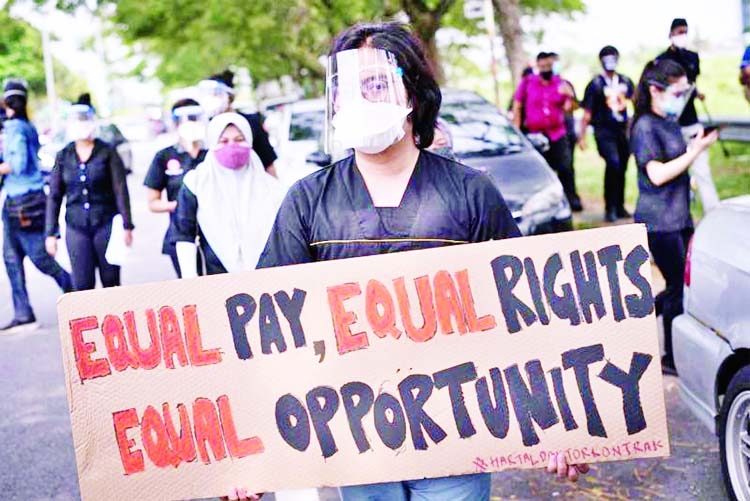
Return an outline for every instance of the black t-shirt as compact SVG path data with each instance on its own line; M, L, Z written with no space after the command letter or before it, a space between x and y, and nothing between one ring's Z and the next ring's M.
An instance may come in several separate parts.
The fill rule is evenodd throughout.
M519 231L500 193L487 175L443 157L422 150L399 207L378 209L372 205L371 198L352 155L297 182L290 190L281 206L273 229L257 267L261 268L427 248L520 236Z
M646 166L649 161L668 162L686 153L686 145L678 122L666 119L650 113L639 118L633 127L631 135L631 145L638 169L639 196L634 217L635 222L645 223L649 232L666 232L679 231L693 226L689 208L689 198L690 186L687 170L674 179L660 186L655 186L648 177Z
M617 107L613 110L608 103L609 100L621 103L625 100L632 98L634 91L633 81L626 76L616 73L612 80L601 74L594 77L586 87L582 103L582 107L591 113L591 124L595 129L595 133L608 132L624 132L627 125L627 108L619 112Z
M695 83L700 73L700 66L699 55L695 52L690 51L686 49L679 49L671 47L657 57L657 60L664 59L668 59L678 63L685 69L689 83ZM687 126L692 125L698 122L697 114L694 102L695 100L695 92L687 102L679 121L680 126Z
M264 167L268 168L277 158L275 151L270 143L268 135L262 124L262 118L259 113L247 114L237 112L241 115L249 122L253 136L253 149L263 163Z
M179 146L171 146L157 152L145 176L144 185L149 188L159 191L166 190L168 201L176 200L181 187L184 174L194 168L204 160L207 150L201 150L196 158L192 158L189 153ZM170 213L170 223L164 238L162 251L167 252L168 245L174 245L174 213Z

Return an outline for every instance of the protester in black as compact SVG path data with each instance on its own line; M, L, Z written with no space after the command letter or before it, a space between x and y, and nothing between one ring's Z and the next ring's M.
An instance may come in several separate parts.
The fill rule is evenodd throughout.
M93 289L95 285L95 272L98 267L101 282L104 287L120 286L120 266L109 263L105 256L111 233L114 215L121 214L124 231L125 245L130 246L132 242L132 222L128 189L126 182L126 172L121 159L114 147L98 139L93 138L96 125L93 110L87 105L79 104L71 107L70 116L67 126L67 136L72 141L59 152L49 179L49 193L46 209L46 245L48 253L54 256L57 251L57 239L60 234L58 221L63 199L66 198L66 244L72 267L73 283L75 290Z
M604 190L605 210L605 221L614 222L619 218L627 218L632 217L624 205L625 176L630 150L627 127L628 125L627 100L632 99L634 91L633 82L626 76L616 72L619 54L614 46L605 46L599 53L599 59L602 65L603 72L593 78L586 88L582 105L584 110L578 142L582 150L586 148L586 130L589 124L593 125L595 138L599 155L605 160Z
M263 118L258 112L252 113L244 113L233 108L234 94L234 73L228 69L221 73L213 75L206 80L199 82L198 86L202 94L200 101L210 118L224 112L235 111L248 121L252 132L253 151L257 154L266 170L273 176L277 176L274 163L277 158L276 153L271 144L267 133L263 126Z
M700 72L700 59L698 53L686 49L688 42L688 25L686 20L682 18L677 18L672 21L670 28L670 47L656 58L659 60L671 60L681 65L685 71L689 83L695 85ZM711 174L709 156L707 150L696 158L691 168L691 173L699 192L704 211L707 212L719 204L720 200ZM688 142L704 130L699 121L695 105L695 98L705 102L705 95L695 87L678 119L684 139Z
M155 213L168 213L170 220L162 245L162 253L168 255L179 279L181 274L175 246L175 211L177 207L177 198L185 173L193 169L205 159L206 151L203 147L206 125L205 114L198 102L192 99L184 99L176 102L172 107L171 114L179 139L177 143L157 152L145 176L144 184L148 189L148 202L149 210ZM161 195L166 190L166 201ZM198 275L202 271L199 262Z
M684 269L688 242L693 232L693 225L689 208L689 196L690 184L687 170L696 157L717 140L719 134L715 131L703 137L702 131L688 146L684 141L677 118L691 90L685 71L681 66L668 59L649 63L645 68L639 82L635 100L636 109L632 131L632 147L638 169L639 196L634 217L635 221L647 225L649 247L654 260L666 282L666 289L656 296L656 312L663 317L665 349L662 365L665 372L675 373L672 345L672 320L682 312Z
M329 68L337 74L336 82L352 82L352 86L338 85L328 78L333 114L328 118L334 129L333 141L340 149L353 148L354 154L297 182L286 196L257 267L262 268L436 247L514 237L520 233L500 193L487 175L425 150L432 144L441 95L419 43L405 28L397 24L369 24L353 26L334 41ZM487 473L462 476L344 487L340 490L345 501L371 499L405 499L418 490L421 499L489 499L490 477Z

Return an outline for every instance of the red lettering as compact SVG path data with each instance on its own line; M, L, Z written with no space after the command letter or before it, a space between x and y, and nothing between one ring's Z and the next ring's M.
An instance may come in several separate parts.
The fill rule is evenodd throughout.
M490 458L490 464L492 468L499 468L500 466L500 462L498 458L499 457L494 456Z
M262 441L259 437L255 436L243 439L238 438L231 410L228 396L222 395L217 400L222 429L227 447L231 456L235 458L240 458L264 452L264 446Z
M190 361L193 366L200 366L220 363L222 359L220 350L216 348L212 349L204 350L202 346L201 334L198 319L196 305L188 305L183 307L183 317L184 321L186 342Z
M187 357L180 329L178 318L173 308L169 306L164 306L159 310L160 328L163 354L165 366L170 369L175 369L174 358L175 354L179 364L184 367L188 365Z
M402 333L396 326L396 316L394 303L391 295L385 285L376 280L370 280L367 285L366 292L366 315L369 323L374 333L381 339L390 334L394 339L399 339Z
M139 420L135 409L133 408L113 413L113 422L115 431L115 435L125 475L129 475L144 471L145 467L144 462L143 455L140 450L132 450L135 444L134 440L127 438L127 430L139 425Z
M654 450L659 450L663 448L664 446L661 440L655 440L654 443Z
M179 459L170 447L169 439L162 416L153 407L148 405L144 412L141 423L141 437L144 449L150 460L158 467L163 468L171 465L176 467L179 463Z
M103 320L101 329L104 337L110 363L119 373L129 367L135 369L139 366L137 358L130 352L127 344L123 325L119 317L115 315L106 315Z
M207 449L206 442L211 447L215 460L220 461L226 457L226 453L219 420L214 403L210 400L205 398L197 398L193 404L193 415L195 431L195 438L199 454L202 460L206 464L210 464L210 460Z
M327 292L329 305L332 315L334 330L339 354L344 354L349 352L369 347L369 341L365 332L361 332L353 334L349 327L357 321L357 317L355 313L345 309L343 303L346 300L361 294L361 290L358 283L347 283L327 288Z
M627 442L622 444L622 445L626 450L626 455L628 456L632 455L632 453L629 446L630 444L630 442Z
M167 403L163 403L162 407L167 435L169 439L170 447L180 460L187 463L195 460L197 455L194 442L194 438L189 415L186 406L180 402L177 407L180 423L180 433L178 434L171 416L171 412Z
M453 323L453 319L455 319L456 326L460 334L465 334L467 330L466 322L463 309L452 277L447 271L441 270L435 276L433 282L434 286L435 302L440 328L443 334L451 334L454 332Z
M619 445L617 446L612 446L611 448L611 452L613 456L622 456L621 450Z
M407 337L416 342L425 342L433 338L437 330L437 323L435 309L428 276L422 276L414 280L416 286L419 303L423 321L422 326L418 328L414 325L412 317L412 312L403 277L398 278L393 281L400 312Z
M158 339L159 334L156 315L153 309L146 309L146 316L151 343L147 349L141 348L137 331L134 312L129 310L123 314L123 318L128 336L128 341L132 351L133 351L138 359L140 368L150 370L158 366L161 356L161 350Z
M640 453L643 452L644 452L642 447L640 441L636 441L633 443L633 447L635 451Z
M469 329L469 331L474 332L486 331L495 328L497 324L494 316L490 314L477 318L474 300L468 276L468 270L464 269L457 272L456 277L458 284L460 297L465 311Z
M92 359L91 356L97 348L93 342L84 342L82 333L99 328L98 320L95 316L73 319L69 323L76 364L81 381L106 376L111 374L111 370L107 359Z

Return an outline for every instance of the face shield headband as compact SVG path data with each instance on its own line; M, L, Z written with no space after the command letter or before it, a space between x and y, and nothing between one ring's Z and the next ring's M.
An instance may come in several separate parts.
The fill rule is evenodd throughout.
M403 80L403 70L399 67L395 55L384 50L367 47L338 52L328 59L326 86L327 102L326 125L326 151L332 154L350 148L367 153L378 153L404 137L404 123L411 110Z

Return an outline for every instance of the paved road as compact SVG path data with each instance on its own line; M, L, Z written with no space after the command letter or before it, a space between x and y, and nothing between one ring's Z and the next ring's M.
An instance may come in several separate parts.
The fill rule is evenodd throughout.
M54 282L31 267L28 271L29 289L37 316L44 327L31 333L0 337L0 475L0 500L79 499L77 479L55 315L56 292ZM700 499L713 500L727 498L721 483L717 441L683 406L675 378L666 378L665 389L673 456L665 460L641 460L597 465L588 478L576 485L564 484L539 471L510 472L494 475L492 499L539 499L560 498L620 500L631 499ZM129 179L136 230L133 259L123 270L123 283L128 284L174 278L168 258L160 255L161 237L166 226L166 218L149 216L141 183L148 160L158 146L153 143L142 143L135 147L135 172ZM0 323L12 316L9 287L4 269L0 270ZM321 500L332 501L339 499L335 490L321 491ZM67 257L63 255L60 260L68 267Z

